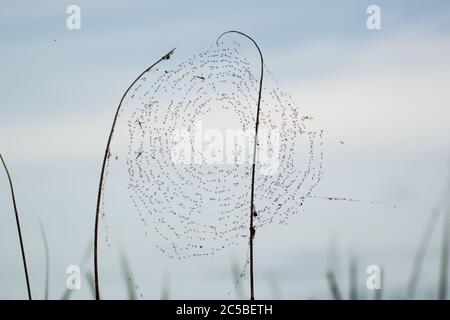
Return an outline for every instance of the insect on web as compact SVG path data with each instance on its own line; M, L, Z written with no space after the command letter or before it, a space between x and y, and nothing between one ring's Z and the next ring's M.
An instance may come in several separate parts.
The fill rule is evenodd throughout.
M159 250L170 258L181 259L198 256L210 256L227 248L248 242L251 176L252 162L253 144L259 83L258 65L246 58L238 44L226 45L222 43L176 64L172 61L160 65L151 75L145 73L134 85L124 99L122 109L127 110L118 121L127 122L127 136L119 139L126 139L127 149L126 160L129 197L148 235ZM312 118L302 113L289 94L282 91L266 70L262 93L257 152L255 187L255 208L257 213L254 223L256 230L273 223L287 223L290 216L300 212L304 201L310 196L322 178L322 132L310 129ZM214 128L218 126L236 129L248 135L250 144L235 139L227 159L232 161L220 161L226 158L224 150L210 150L209 158L215 159L212 163L205 160L205 148L196 148L195 138L200 128ZM178 142L176 132L188 133L191 144L183 155L183 161L173 161ZM118 159L113 147L108 163ZM269 163L261 161L263 152L270 159Z

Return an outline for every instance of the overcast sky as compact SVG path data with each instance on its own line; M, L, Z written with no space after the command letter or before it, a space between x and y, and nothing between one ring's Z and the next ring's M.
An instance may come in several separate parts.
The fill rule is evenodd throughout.
M112 3L108 1L42 1L33 5L27 2L1 0L0 5L0 151L8 163L15 183L34 296L43 297L44 279L44 247L39 227L41 220L49 240L51 277L50 297L58 299L65 288L66 266L79 263L92 238L97 185L107 134L119 99L132 80L168 50L177 47L175 55L181 60L214 44L217 36L228 29L240 30L252 36L264 52L265 62L284 90L291 93L296 103L307 113L313 115L318 126L325 129L325 177L315 194L342 196L398 205L394 210L391 206L312 200L305 204L304 212L291 220L289 226L272 226L257 238L256 257L260 253L256 269L258 299L279 295L285 298L330 298L324 273L330 263L330 242L335 244L340 284L346 293L348 264L350 255L358 257L361 294L372 295L365 287L365 268L372 264L382 265L386 271L386 295L404 296L412 261L427 219L445 186L450 157L450 62L450 4L446 1L253 1L157 1L127 1ZM125 227L112 234L117 244L109 248L103 243L102 276L105 297L125 297L124 281L115 255L121 250L126 251L143 297L156 300L167 281L172 298L224 298L233 287L231 273L232 255L242 259L242 252L223 254L210 261L191 260L180 263L169 262L159 255L148 239L142 242L126 217L115 216L114 220ZM26 298L26 292L6 175L0 170L0 298ZM428 254L420 287L422 297L434 297L437 290L440 231L438 227ZM73 3L81 7L81 30L66 29L66 8ZM371 3L381 7L381 30L369 31L366 26L367 8ZM91 297L88 285L73 296L81 299ZM129 197L125 196L121 200L126 207ZM92 269L90 260L85 269Z

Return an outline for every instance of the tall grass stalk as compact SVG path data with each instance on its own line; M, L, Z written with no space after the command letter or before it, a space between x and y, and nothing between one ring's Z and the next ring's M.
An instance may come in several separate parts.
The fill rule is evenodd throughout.
M326 275L326 277L328 281L330 291L333 299L336 300L342 300L342 296L339 289L336 278L335 273L331 270L329 270Z
M233 282L233 287L234 285L236 295L239 300L243 300L244 299L244 295L243 288L241 284L241 268L237 257L233 257L231 261L231 271Z
M1 154L0 153L0 158L8 178L10 187L13 205L15 213L15 216L18 233L21 250L23 264L26 281L28 297L29 300L32 300L32 296L31 291L29 278L26 259L25 251L23 243L22 233L21 230L19 216L16 201L13 185L11 177L9 171L5 162Z
M413 263L413 267L411 273L408 284L407 293L407 299L413 299L415 295L418 282L425 257L426 253L437 223L440 212L438 208L435 208L431 213L425 228L420 244Z
M450 233L450 176L450 170L447 175L447 180L446 187L443 199L444 203L443 210L443 230L442 241L441 254L440 273L439 288L438 295L438 299L445 300L447 296L448 276L449 259Z
M49 298L49 276L50 272L49 261L49 248L47 239L44 227L43 226L42 222L40 222L40 229L44 244L45 256L45 285L44 300L48 300Z
M135 281L131 269L129 261L124 252L121 251L120 256L120 262L122 271L124 274L124 278L127 290L128 300L137 300L138 298L138 294L135 285Z
M358 285L357 262L356 258L352 256L350 259L349 277L350 281L349 280L350 285L349 292L350 290L349 299L352 300L358 300Z
M94 234L94 271L95 293L96 300L100 299L99 279L98 266L98 232L100 212L101 201L102 193L104 182L104 178L106 166L110 153L110 147L113 135L119 114L124 100L129 91L133 86L143 75L149 71L155 66L164 60L169 60L175 49L174 48L145 70L134 80L126 90L121 99L117 108L108 138L105 150L101 171L98 189L96 211L95 217Z
M162 286L161 291L160 300L169 300L170 298L170 277L169 273L166 272L163 278L162 282Z
M448 207L443 216L444 221L443 222L443 232L441 252L440 275L439 279L439 283L438 300L445 300L447 296L448 275L449 257L449 237L450 227L449 210Z
M218 45L220 38L225 35L231 33L235 33L243 36L251 40L257 49L259 53L261 66L257 105L254 142L253 149L252 174L251 181L251 192L249 220L250 220L249 235L249 248L250 256L249 254L250 266L250 300L255 300L254 291L254 276L253 267L254 263L253 250L253 242L255 234L254 221L254 216L256 216L256 212L254 204L255 176L256 163L257 149L257 144L259 124L260 107L261 101L262 88L264 69L264 65L263 56L261 51L257 43L251 37L246 34L239 31L232 30L223 33L217 38L216 43Z

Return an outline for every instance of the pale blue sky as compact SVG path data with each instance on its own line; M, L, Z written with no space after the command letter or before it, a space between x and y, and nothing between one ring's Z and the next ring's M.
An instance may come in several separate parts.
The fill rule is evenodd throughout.
M221 32L232 29L243 31L254 37L263 51L267 65L285 90L291 93L298 104L317 119L320 126L326 129L326 176L318 192L398 204L399 209L337 203L310 202L302 215L295 218L288 227L274 227L273 236L261 237L259 248L270 253L270 258L259 262L257 273L262 297L270 297L270 279L276 279L285 298L329 297L324 275L330 239L337 237L341 255L342 285L346 288L345 277L350 252L360 257L361 269L369 263L386 265L390 293L402 292L409 274L412 258L428 215L444 185L450 149L450 80L450 3L443 1L192 1L42 1L32 5L28 2L0 0L0 151L8 162L15 181L35 295L39 298L43 290L43 246L39 229L39 220L45 225L51 249L51 298L58 298L64 287L66 265L78 263L92 234L96 190L104 146L114 110L124 90L139 73L171 48L178 47L175 54L180 59L209 47ZM158 298L163 275L170 272L172 297L222 298L231 288L229 256L220 257L215 263L197 261L177 267L155 256L150 242L139 247L126 248L145 298ZM25 292L7 184L3 171L0 175L0 297L25 298ZM424 297L437 286L438 234L433 243L421 287ZM124 292L113 254L109 253L103 272L110 297L122 297ZM382 30L370 32L366 27L366 7L375 3L381 7ZM81 7L81 30L67 30L65 7L75 3ZM75 296L81 298L91 297L85 285ZM188 273L192 280L174 283ZM128 237L125 227L116 237ZM277 251L275 242L285 249ZM361 270L361 287L365 278Z

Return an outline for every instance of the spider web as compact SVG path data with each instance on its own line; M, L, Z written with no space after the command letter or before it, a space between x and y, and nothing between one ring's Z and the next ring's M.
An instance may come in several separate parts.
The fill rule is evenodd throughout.
M259 66L247 60L239 44L235 43L226 46L222 43L176 64L170 61L140 78L131 89L123 101L122 110L128 111L120 116L120 121L127 124L126 136L120 139L126 139L127 150L125 155L112 149L107 165L107 175L110 162L122 157L126 159L129 198L148 235L154 244L163 254L175 259L183 259L198 256L209 256L228 248L247 242L249 235L250 192L252 163L253 145L259 84L259 73L256 77L251 70L259 70ZM310 197L323 176L322 131L311 130L313 119L302 113L289 94L283 92L268 71L264 71L260 118L260 133L258 137L255 188L255 208L257 215L254 220L256 230L273 223L287 224L290 216L301 212L304 201ZM194 143L177 155L182 161L174 161L174 153L180 141L176 139L175 132L187 132L193 141L200 126L204 129L232 128L246 133L251 143L239 144L238 138L225 146L233 151L228 153L234 161L222 161L225 157L224 150L210 148L206 155L205 148L196 148ZM271 160L264 163L263 154ZM117 131L113 139L119 139Z

